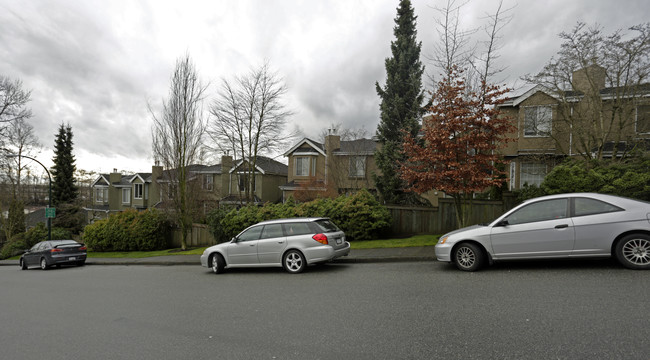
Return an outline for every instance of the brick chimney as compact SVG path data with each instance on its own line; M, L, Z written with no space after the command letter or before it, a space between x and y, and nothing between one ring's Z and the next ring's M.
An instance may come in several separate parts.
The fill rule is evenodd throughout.
M221 157L221 192L220 196L225 197L229 195L231 191L230 186L231 183L230 172L233 166L233 160L231 156L226 155ZM216 178L215 181L216 184Z
M606 80L606 69L596 64L594 64L573 72L572 77L572 84L573 90L576 90L586 94L597 92L605 88Z

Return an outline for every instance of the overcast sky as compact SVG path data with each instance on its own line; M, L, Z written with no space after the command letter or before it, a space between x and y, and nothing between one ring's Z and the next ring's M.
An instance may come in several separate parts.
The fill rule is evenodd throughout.
M239 75L267 60L285 81L288 88L286 102L295 113L289 122L305 136L315 137L331 123L342 123L346 128L367 130L369 137L375 132L379 119L379 99L375 90L375 81L383 85L385 80L384 59L389 57L398 0L214 0L210 1L60 0L0 0L0 74L21 80L25 89L31 91L32 124L45 150L38 157L47 165L51 164L54 137L60 124L69 123L73 130L77 168L109 173L113 169L145 172L151 170L151 117L147 109L148 102L157 110L168 93L169 80L177 58L189 52L203 81L210 84L208 100L214 96L221 79ZM519 78L525 74L538 72L559 49L559 32L571 30L578 20L602 25L607 33L647 21L650 17L650 3L646 0L504 0L504 7L513 7L511 21L503 30L500 66L507 67L502 77L507 84L520 90L525 85ZM437 37L434 20L437 15L434 6L442 7L447 0L412 0L417 18L418 37L422 44L422 60L429 74L438 75L430 60ZM471 0L462 9L463 26L478 27L487 13L495 10L498 0Z

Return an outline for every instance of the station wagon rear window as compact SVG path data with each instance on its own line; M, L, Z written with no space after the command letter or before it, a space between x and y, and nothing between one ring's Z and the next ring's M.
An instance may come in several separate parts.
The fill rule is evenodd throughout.
M341 231L338 227L329 220L325 219L322 220L318 220L314 222L325 232L336 232Z

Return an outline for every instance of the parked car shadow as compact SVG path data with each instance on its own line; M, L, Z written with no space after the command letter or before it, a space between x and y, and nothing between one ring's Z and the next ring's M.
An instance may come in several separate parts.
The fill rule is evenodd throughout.
M229 273L236 274L253 274L257 275L264 274L274 274L293 275L287 273L282 267L261 267L259 268L237 268L225 269L223 276L227 276ZM332 263L323 263L319 264L313 265L307 267L304 272L300 274L296 274L296 276L307 275L313 273L334 273L344 271L350 266L350 264ZM204 272L209 275L216 275L210 270Z
M558 271L583 271L581 270L591 271L597 269L615 269L623 271L627 270L613 258L608 258L604 259L546 259L524 260L518 260L495 262L492 266L487 266L479 270L479 272L492 272L515 271L544 271L549 270ZM441 265L437 268L442 271L452 271L457 272L458 270L454 264L442 263L437 263Z

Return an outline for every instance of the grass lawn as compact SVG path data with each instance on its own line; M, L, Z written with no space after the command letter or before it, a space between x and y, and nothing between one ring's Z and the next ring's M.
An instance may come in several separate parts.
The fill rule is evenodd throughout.
M438 242L439 235L418 235L406 238L362 241L351 241L351 249L391 248L422 246L433 246ZM171 249L156 251L110 252L100 252L88 251L88 258L138 258L177 255L201 255L206 248L205 246L200 248L195 248L184 251L177 249Z
M417 247L422 246L434 246L437 242L440 235L416 235L408 238L376 240L360 241L350 241L351 249L360 249L383 248Z
M439 235L418 235L407 238L360 241L351 241L351 249L391 248L422 246L433 246L438 242ZM172 249L146 252L142 251L126 252L88 252L88 257L95 258L137 258L161 256L176 255L198 255L202 254L206 247L202 247L183 251L179 249Z

